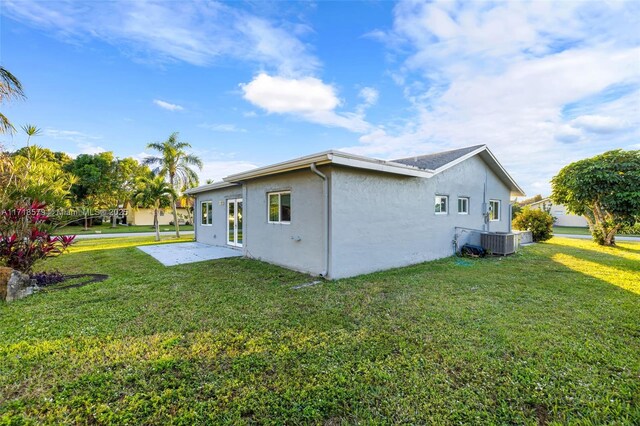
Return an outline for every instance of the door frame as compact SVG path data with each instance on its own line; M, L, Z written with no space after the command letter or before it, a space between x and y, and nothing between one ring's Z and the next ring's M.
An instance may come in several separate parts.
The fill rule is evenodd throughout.
M225 214L226 218L226 244L235 247L243 247L244 237L243 234L242 243L238 243L238 204L243 202L243 198L235 198L231 199L226 199L226 210ZM234 242L230 241L230 233L229 222L230 218L229 213L229 208L232 203L234 206L234 218L233 216L234 224ZM242 232L242 229L239 230ZM244 205L243 208L244 211Z

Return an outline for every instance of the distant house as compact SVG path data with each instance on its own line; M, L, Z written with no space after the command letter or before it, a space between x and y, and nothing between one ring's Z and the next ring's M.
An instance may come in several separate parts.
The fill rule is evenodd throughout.
M129 204L126 205L126 224L131 225L154 226L154 209L150 208L141 208L133 207ZM190 201L186 196L178 201L178 205L177 212L179 224L191 223L193 221L192 216L188 210L190 207ZM173 221L173 212L171 207L161 208L158 215L158 221L160 226L170 225Z
M585 217L568 213L565 206L560 204L553 204L550 198L548 197L539 201L526 205L533 209L545 210L551 214L554 218L554 225L562 227L564 226L569 227L589 227Z
M203 243L238 248L246 257L255 258L296 270L335 279L412 264L449 256L473 235L460 230L492 231L509 232L511 222L511 208L509 201L512 196L524 196L523 192L484 144L456 150L390 161L386 161L335 151L327 151L229 176L221 182L190 189L186 193L195 197L196 240Z
M127 210L126 223L130 225L144 225L153 226L154 222L153 221L154 211L150 208L133 208ZM160 226L168 225L173 222L173 213L171 208L166 208L164 209L160 209L158 217L158 221ZM190 222L187 218L188 214L187 210L183 208L179 208L177 209L179 224Z

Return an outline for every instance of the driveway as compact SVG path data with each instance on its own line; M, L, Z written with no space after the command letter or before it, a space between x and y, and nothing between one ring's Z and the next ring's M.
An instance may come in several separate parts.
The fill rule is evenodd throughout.
M171 266L217 259L243 256L242 251L224 247L213 246L196 242L190 242L186 243L167 244L138 246L137 248L153 257L165 266Z

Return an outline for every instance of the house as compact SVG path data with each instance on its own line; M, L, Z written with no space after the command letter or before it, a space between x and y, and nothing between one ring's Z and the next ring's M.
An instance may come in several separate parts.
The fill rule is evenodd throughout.
M125 209L127 215L124 223L131 225L154 226L154 208L142 208L134 207L128 202ZM183 224L187 223L191 224L192 220L192 216L189 210L192 206L188 197L183 197L178 199L177 208L177 213L179 224ZM161 208L158 213L158 221L160 226L170 225L174 221L172 208L167 207L165 208Z
M154 226L154 209L150 208L127 208L126 223L130 225L137 225ZM160 208L158 215L158 221L160 226L168 225L173 222L173 212L171 208ZM189 214L185 208L178 208L177 211L179 223L180 224L190 223Z
M554 217L554 226L565 227L589 227L585 217L568 213L565 206L560 204L553 204L550 198L548 197L539 201L526 205L533 209L537 209L546 211Z
M229 176L221 182L190 189L186 193L195 197L195 229L197 242L237 248L247 257L254 258L303 272L335 279L412 264L449 256L474 234L463 230L509 232L511 222L510 196L524 196L523 192L484 144L450 151L390 161L386 161L335 151L327 151Z

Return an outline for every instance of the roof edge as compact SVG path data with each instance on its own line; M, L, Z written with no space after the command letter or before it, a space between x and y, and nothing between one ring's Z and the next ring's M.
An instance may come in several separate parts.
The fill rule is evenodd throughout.
M189 195L200 193L223 188L236 186L239 184L226 182L219 182L198 186L199 187L190 188L183 193Z

